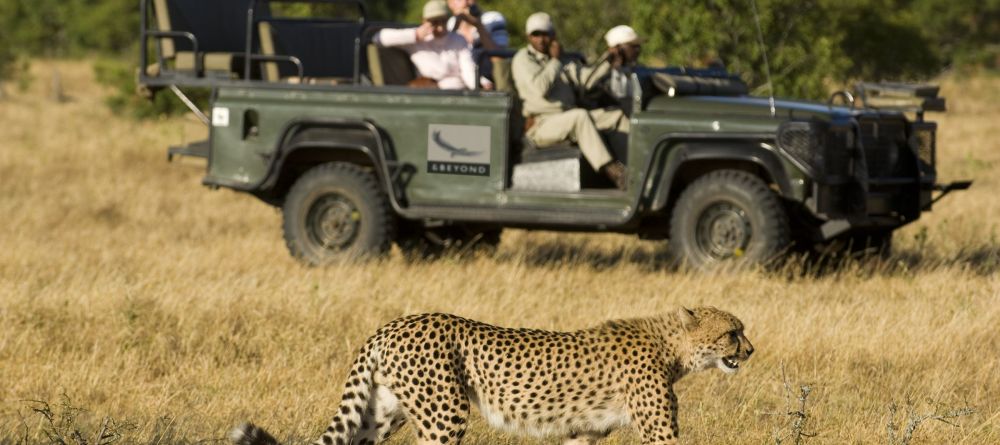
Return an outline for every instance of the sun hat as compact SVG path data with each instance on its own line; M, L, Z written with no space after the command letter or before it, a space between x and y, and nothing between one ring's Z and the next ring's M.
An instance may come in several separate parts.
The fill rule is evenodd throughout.
M422 17L425 20L440 17L447 17L450 15L450 11L447 6L446 2L443 0L430 0L423 6Z
M541 31L549 33L552 33L555 29L550 15L544 12L536 12L528 17L525 29L527 34L531 34L534 32Z
M605 35L605 39L608 47L612 48L622 44L635 43L641 43L642 39L637 34L634 29L627 25L621 25L611 28Z

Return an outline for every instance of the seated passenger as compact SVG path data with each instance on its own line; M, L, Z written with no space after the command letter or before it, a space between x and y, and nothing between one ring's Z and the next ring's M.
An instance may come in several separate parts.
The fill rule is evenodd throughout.
M581 74L590 74L575 62L565 62L560 59L562 52L550 15L539 11L528 18L526 28L529 45L516 53L512 62L513 79L522 102L525 119L526 136L539 147L551 146L565 140L576 141L584 157L593 168L606 176L620 189L625 189L627 178L625 165L615 159L602 139L599 130L628 132L629 122L621 109L601 109L587 110L576 104L577 92L587 90L590 85L580 83Z
M448 6L453 16L448 20L447 29L464 37L471 49L494 50L507 48L509 41L509 37L506 27L506 19L501 13L494 11L483 12L479 7L476 0L448 0Z
M586 83L592 86L585 95L591 107L605 107L612 106L619 107L628 103L632 93L629 88L629 78L638 60L641 50L642 39L638 35L630 26L620 25L611 29L604 35L608 48L593 66Z
M446 26L449 12L444 0L430 0L423 8L423 22L418 28L400 29L383 29L374 38L376 44L387 47L398 47L407 51L420 76L429 80L440 89L475 89L476 66L465 39L458 35L447 31Z

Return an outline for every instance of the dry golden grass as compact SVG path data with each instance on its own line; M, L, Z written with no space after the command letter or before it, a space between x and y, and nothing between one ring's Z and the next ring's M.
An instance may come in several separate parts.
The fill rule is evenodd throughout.
M0 101L0 341L0 443L52 442L47 434L70 434L74 428L92 442L104 423L126 443L178 443L220 440L234 424L251 418L285 439L312 440L325 426L339 398L343 376L355 350L369 333L395 316L426 311L445 311L501 325L570 330L609 318L639 316L670 310L677 305L715 305L741 316L758 351L738 376L726 377L717 372L692 375L678 385L683 443L792 444L800 384L810 387L803 431L816 437L799 437L805 444L887 444L891 403L900 406L895 421L901 430L908 420L907 407L920 414L972 407L976 413L949 420L956 426L928 420L915 431L913 444L1000 444L1000 243L996 221L1000 221L1000 146L995 135L1000 117L1000 78L983 76L943 80L952 111L941 116L940 171L943 179L975 178L974 189L948 197L918 223L897 233L898 253L887 261L852 264L814 275L793 264L778 273L749 272L710 276L660 271L659 244L621 236L508 232L496 256L409 263L396 255L378 263L308 269L290 259L280 238L280 214L248 196L202 188L200 163L166 164L165 146L202 137L204 129L187 118L140 123L114 116L105 108L86 62L35 62L33 88ZM476 420L466 443L558 443L520 439L495 433ZM46 90L53 66L60 70L69 103L52 103ZM626 430L609 438L612 444L635 443L635 436ZM45 407L36 401L51 403L53 422L32 410ZM405 443L411 437L406 430L394 443Z

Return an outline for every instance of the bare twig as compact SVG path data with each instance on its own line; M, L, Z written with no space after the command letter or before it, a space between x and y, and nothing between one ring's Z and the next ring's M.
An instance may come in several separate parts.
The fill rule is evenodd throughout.
M808 398L812 391L812 386L808 384L799 384L798 395L796 396L785 370L784 362L780 365L786 403L786 411L778 413L764 413L771 415L778 415L789 418L790 425L776 429L774 435L775 445L783 445L785 438L790 438L795 445L801 445L805 439L816 437L818 433L806 431L807 423L810 417L808 413ZM786 428L791 431L785 433Z
M43 420L42 432L45 436L48 444L69 445L108 445L118 441L123 437L121 431L135 429L135 425L130 422L119 422L110 417L104 417L96 434L88 438L87 429L80 425L79 416L85 409L73 406L69 397L63 393L61 402L55 409L48 401L32 400L22 400L22 402L29 404L28 409L41 416ZM22 416L22 422L25 426L25 438L24 443L29 443L27 423Z
M929 420L938 421L954 427L961 427L950 420L972 414L976 411L970 407L940 410L940 408L936 408L930 413L918 414L914 404L910 399L906 401L906 425L902 425L896 421L899 411L899 407L895 402L891 402L888 407L889 413L889 418L886 424L888 445L909 445L916 431L920 425Z

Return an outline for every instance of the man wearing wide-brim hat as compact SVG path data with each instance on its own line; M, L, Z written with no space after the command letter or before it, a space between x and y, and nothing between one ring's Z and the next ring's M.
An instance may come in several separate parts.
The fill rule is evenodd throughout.
M589 77L589 69L581 67L578 63L561 60L562 51L552 19L547 13L538 12L529 16L526 25L529 45L517 52L512 61L512 73L518 93L523 103L523 113L526 119L526 135L537 147L544 148L568 140L576 142L584 157L593 168L608 178L620 189L626 189L627 176L624 164L614 158L602 138L600 131L628 132L629 122L620 109L583 109L577 102L578 93L590 89L593 85L580 80Z

